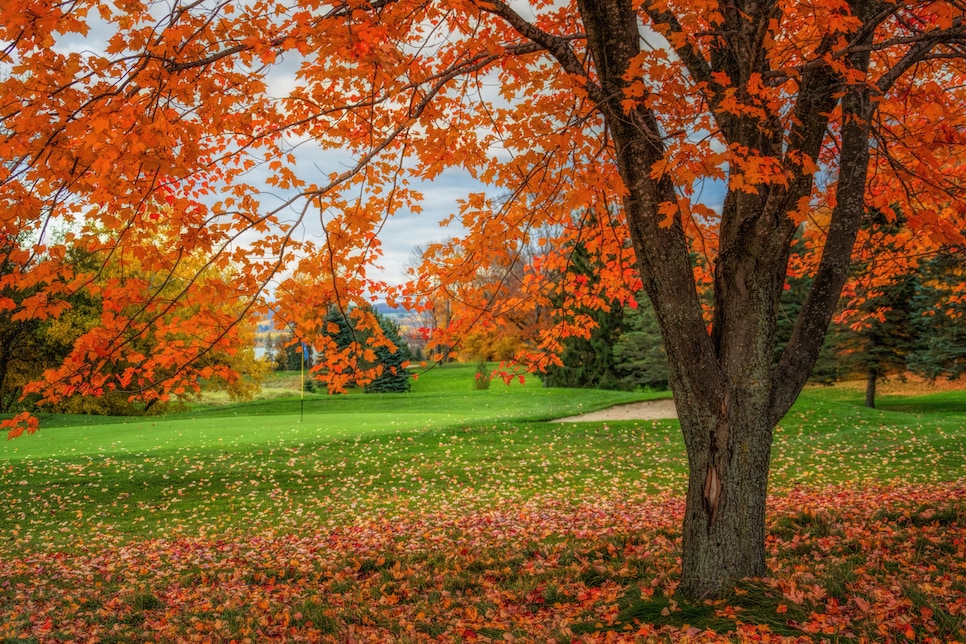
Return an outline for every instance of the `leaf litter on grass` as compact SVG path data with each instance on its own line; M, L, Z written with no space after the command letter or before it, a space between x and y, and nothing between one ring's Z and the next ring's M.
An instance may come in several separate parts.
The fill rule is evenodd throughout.
M45 641L479 641L884 642L945 642L966 640L966 480L938 484L794 489L770 497L767 547L772 578L742 582L728 600L691 605L675 598L682 502L675 494L633 494L569 498L547 493L528 498L464 492L436 506L370 513L344 525L301 524L298 530L230 530L217 534L119 541L106 535L78 535L76 547L9 551L0 562L0 638Z
M725 601L690 604L676 597L685 476L680 432L669 422L591 424L507 423L334 437L318 442L282 440L252 446L196 447L13 460L0 464L0 622L0 641L426 641L947 642L964 641L964 452L958 425L931 421L924 429L881 414L814 403L777 429L767 547L773 578L743 581Z

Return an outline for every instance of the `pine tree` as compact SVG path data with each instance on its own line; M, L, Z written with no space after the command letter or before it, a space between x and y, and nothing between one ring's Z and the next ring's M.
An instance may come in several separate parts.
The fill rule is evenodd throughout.
M647 298L643 298L636 309L629 308L625 310L624 321L624 328L613 348L615 367L621 389L632 390L639 386L657 389L667 389L669 384L669 376L666 356L657 319L652 307Z
M912 326L916 336L914 344L907 360L908 368L915 373L931 380L941 377L956 379L966 371L966 301L957 292L962 292L962 285L966 279L966 256L961 252L945 252L921 265L919 277L912 299Z

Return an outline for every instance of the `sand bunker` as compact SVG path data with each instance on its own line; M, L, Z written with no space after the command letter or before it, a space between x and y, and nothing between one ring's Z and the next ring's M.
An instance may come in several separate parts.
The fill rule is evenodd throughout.
M672 399L662 399L621 405L585 414L557 419L557 422L586 422L632 420L652 420L673 418L677 417L675 405Z

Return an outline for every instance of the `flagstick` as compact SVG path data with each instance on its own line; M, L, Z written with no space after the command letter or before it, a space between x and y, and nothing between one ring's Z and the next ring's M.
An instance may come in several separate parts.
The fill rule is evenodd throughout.
M300 348L302 347L300 365L301 368L300 373L300 423L304 421L304 388L305 355L304 342Z

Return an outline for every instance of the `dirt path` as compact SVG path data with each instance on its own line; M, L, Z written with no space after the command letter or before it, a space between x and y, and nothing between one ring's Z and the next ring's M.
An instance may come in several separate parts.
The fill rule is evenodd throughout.
M658 400L620 405L590 413L557 419L556 422L584 422L630 420L657 420L677 417L675 406L671 399ZM966 375L955 381L949 381L938 379L931 383L911 374L906 374L904 379L893 378L886 382L878 384L878 392L887 394L916 395L948 390L957 390L966 388ZM865 380L859 381L839 383L838 387L860 390L865 387ZM824 385L808 385L817 388Z
M672 418L677 418L676 410L673 400L668 399L649 401L620 405L590 413L557 419L557 422L584 422L630 420L652 420Z

